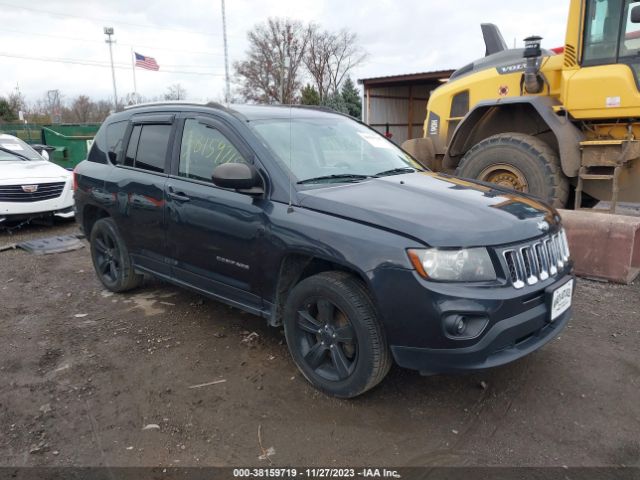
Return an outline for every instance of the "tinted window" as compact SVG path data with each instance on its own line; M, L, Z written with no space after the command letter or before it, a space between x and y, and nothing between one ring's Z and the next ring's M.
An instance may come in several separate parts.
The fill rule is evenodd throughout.
M170 135L171 125L144 125L141 132L134 164L135 167L156 172L164 172L165 162Z
M135 125L132 130L124 161L125 165L156 172L164 172L165 162L170 135L171 125Z
M89 151L87 159L89 161L99 163L106 163L106 147L105 143L106 132L106 125L99 129L99 130L94 138L91 148Z
M117 156L122 148L123 141L128 121L122 121L109 124L106 129L106 142L107 154L110 161L114 163L116 162Z
M142 128L139 124L133 127L126 153L125 158L124 164L128 166L134 166L134 162L138 146L141 130Z
M217 129L207 126L193 119L186 119L181 144L179 170L179 175L185 177L206 181L210 181L214 168L220 164L233 162L246 163L243 157L228 139Z

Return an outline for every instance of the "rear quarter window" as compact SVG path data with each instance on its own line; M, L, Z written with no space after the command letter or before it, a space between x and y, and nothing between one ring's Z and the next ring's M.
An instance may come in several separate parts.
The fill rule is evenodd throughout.
M121 121L102 125L95 137L87 159L90 161L103 164L109 161L114 164L122 147L123 139L128 121Z

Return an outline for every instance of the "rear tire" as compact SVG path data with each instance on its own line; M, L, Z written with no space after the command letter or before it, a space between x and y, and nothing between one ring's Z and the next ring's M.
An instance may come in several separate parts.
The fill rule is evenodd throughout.
M305 279L293 288L286 302L284 312L284 326L288 347L294 361L307 380L318 389L330 395L342 398L353 398L374 387L385 377L391 365L391 357L375 307L363 283L349 273L333 271L321 273Z
M472 147L463 157L456 171L456 175L465 178L495 183L515 190L534 195L546 201L556 208L562 208L566 206L569 193L569 182L566 176L562 173L560 161L557 154L544 141L529 135L517 133L504 133L489 137Z
M90 234L91 255L95 271L102 284L109 290L115 292L122 292L133 289L139 286L143 279L143 275L136 273L133 268L128 250L118 231L114 221L109 217L98 220L94 225Z

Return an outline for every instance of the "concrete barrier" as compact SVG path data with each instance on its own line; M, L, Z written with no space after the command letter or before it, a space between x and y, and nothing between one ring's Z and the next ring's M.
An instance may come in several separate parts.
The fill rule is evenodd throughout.
M640 217L619 215L580 210L576 211L568 210L559 210L567 233L572 258L574 262L576 275L607 280L618 283L630 283L640 274Z

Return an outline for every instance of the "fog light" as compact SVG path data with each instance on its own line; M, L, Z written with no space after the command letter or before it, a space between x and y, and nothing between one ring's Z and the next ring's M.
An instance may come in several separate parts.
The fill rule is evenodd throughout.
M489 319L485 316L474 314L450 314L445 317L443 323L446 336L456 339L468 339L477 337L484 329L488 323Z

